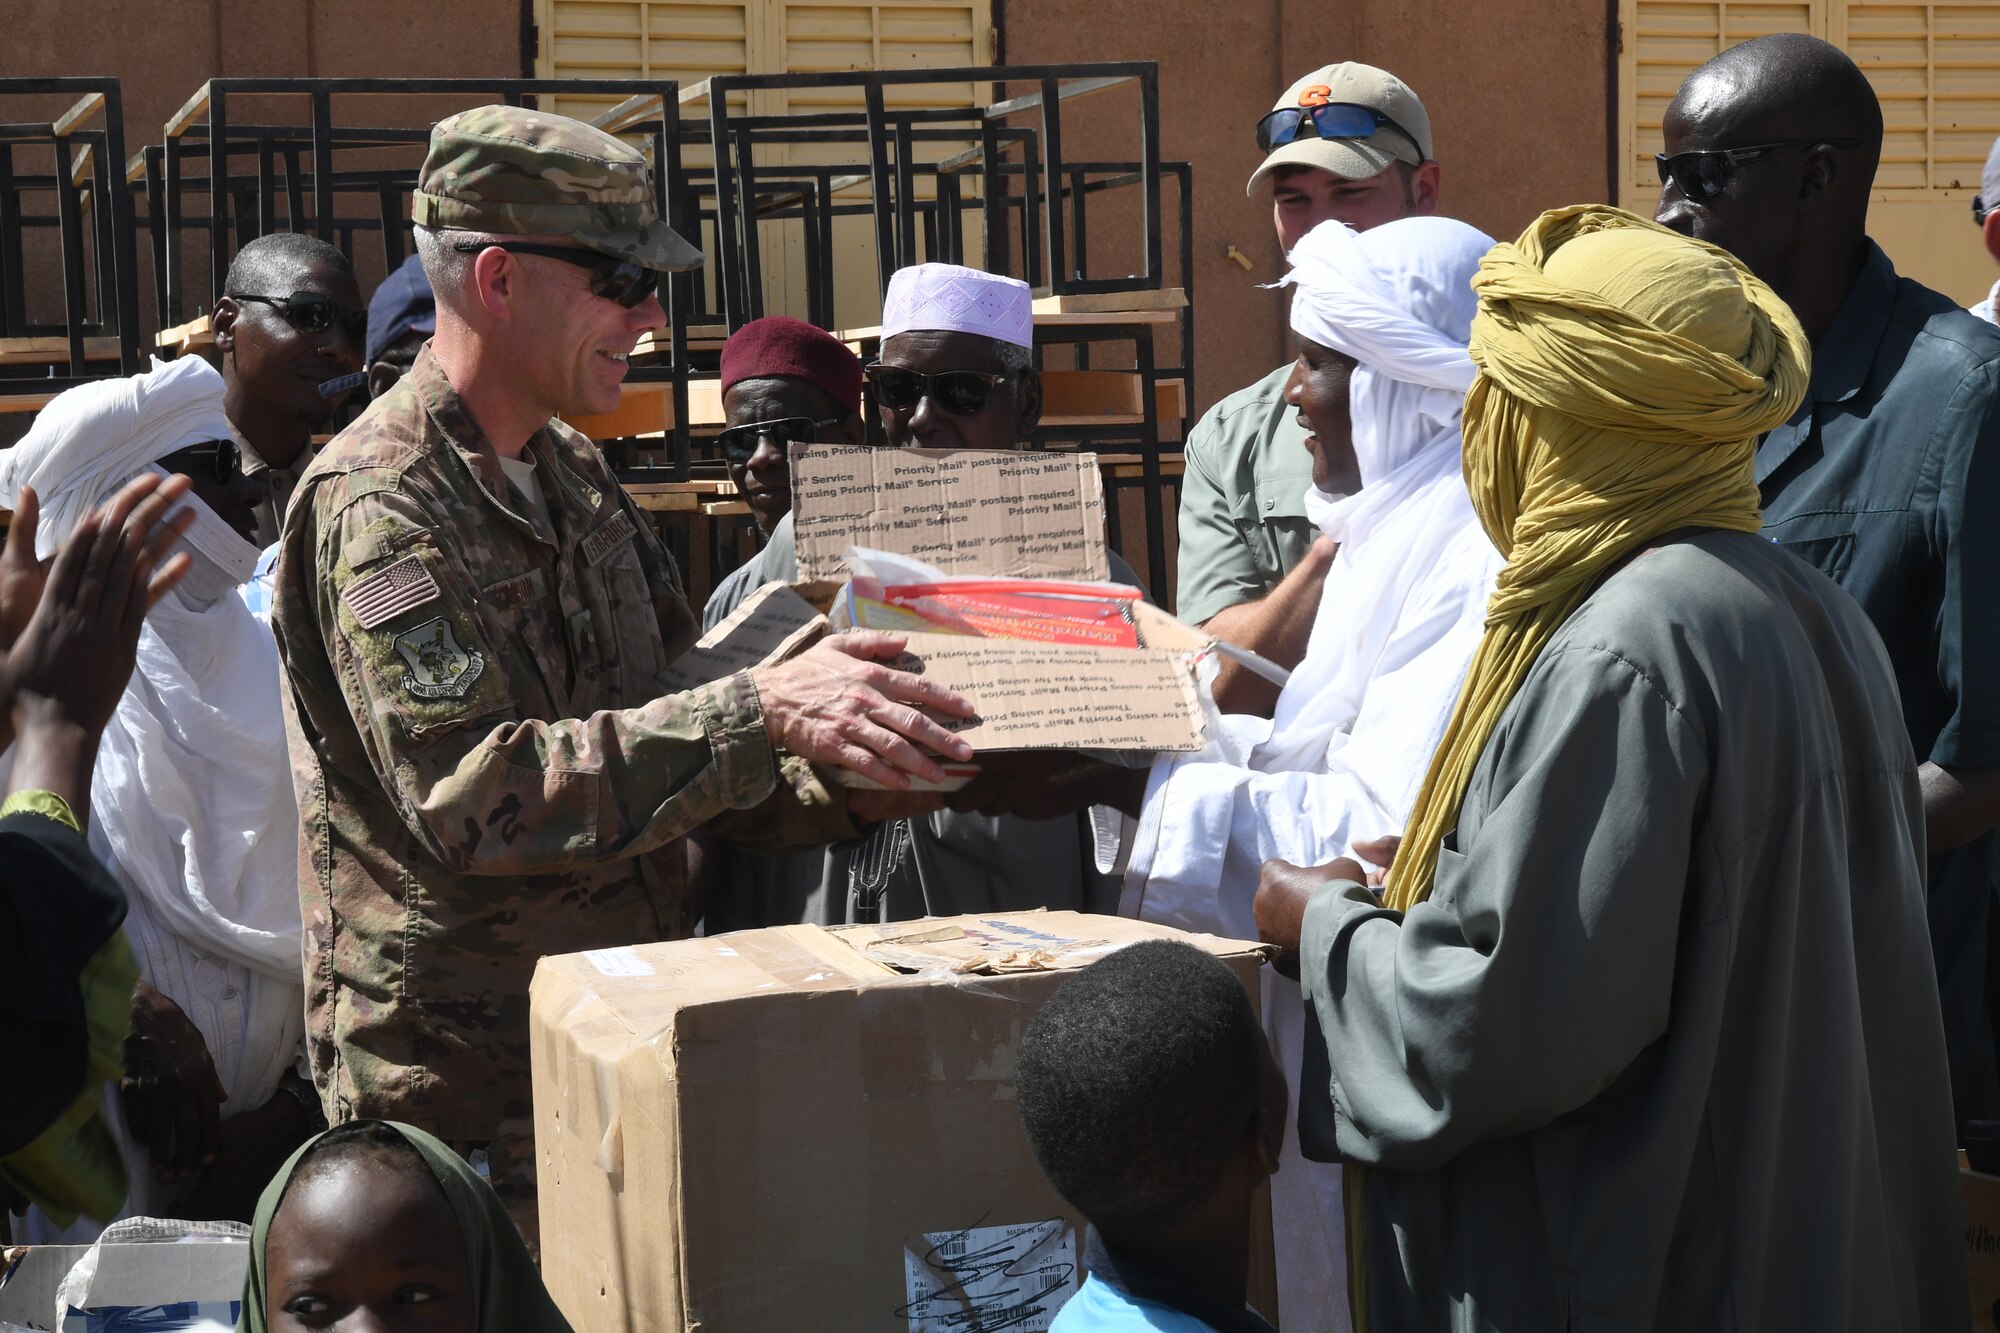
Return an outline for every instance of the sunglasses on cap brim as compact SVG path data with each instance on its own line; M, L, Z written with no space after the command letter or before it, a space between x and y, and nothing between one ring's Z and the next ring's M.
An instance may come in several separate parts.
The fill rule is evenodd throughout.
M1859 139L1794 139L1727 149L1695 150L1672 155L1655 154L1656 167L1661 185L1672 184L1688 202L1700 203L1717 197L1724 191L1738 168L1788 148L1826 147L1845 150L1860 146Z
M524 242L456 241L454 248L461 253L474 253L491 248L513 253L553 258L591 271L590 288L593 295L612 301L627 309L634 308L656 292L661 278L659 271L590 249Z
M325 332L337 322L351 343L358 348L365 344L367 315L365 310L341 304L325 294L301 291L283 297L241 293L226 294L230 300L265 304L276 310L289 326L303 333L316 334Z
M876 362L863 367L880 405L893 412L913 411L926 396L952 414L970 416L984 411L993 391L1014 378L1014 374L958 370L928 374Z
M1256 139L1260 151L1267 153L1293 142L1310 128L1312 134L1327 140L1372 139L1383 127L1392 130L1415 146L1416 139L1394 120L1373 108L1354 103L1329 103L1313 107L1280 108L1262 117L1256 125Z
M837 429L845 419L840 417L817 420L800 416L744 424L724 429L715 437L728 463L741 466L749 463L763 441L767 439L781 456L786 454L792 444L820 442L823 434Z

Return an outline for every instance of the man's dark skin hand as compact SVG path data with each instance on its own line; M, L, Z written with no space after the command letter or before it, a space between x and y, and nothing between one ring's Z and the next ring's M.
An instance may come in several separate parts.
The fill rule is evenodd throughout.
M176 1205L176 1215L192 1220L252 1221L260 1194L287 1157L321 1127L296 1095L283 1085L302 1085L307 1097L317 1095L292 1072L286 1071L279 1090L260 1107L225 1119L218 1125L213 1163L203 1168L185 1198Z
M149 1149L157 1179L165 1183L190 1179L203 1167L216 1161L219 1143L219 1109L227 1097L201 1034L174 1001L142 979L135 988L132 1031L126 1045L127 1072L120 1084L120 1094L130 1132Z
M1101 803L1136 817L1141 811L1149 772L1148 768L1127 768L1067 751L1023 751L981 754L977 759L982 771L969 785L948 795L947 803L954 811L992 816L1006 815L1035 820L1071 815Z
M1400 836L1354 842L1353 848L1373 869L1368 869L1352 858L1341 858L1320 867L1301 867L1276 858L1266 861L1261 868L1259 885L1253 901L1253 912L1260 940L1277 946L1280 952L1272 964L1281 974L1296 980L1299 974L1299 949L1305 912L1315 894L1329 883L1348 882L1379 889L1400 845Z

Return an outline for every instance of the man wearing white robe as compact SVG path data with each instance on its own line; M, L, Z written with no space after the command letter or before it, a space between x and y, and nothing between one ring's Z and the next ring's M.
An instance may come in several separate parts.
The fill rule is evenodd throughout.
M71 389L44 408L27 437L0 457L0 503L12 504L25 485L43 497L37 550L47 556L83 514L133 475L200 454L196 489L186 499L197 518L180 545L195 561L185 580L146 615L133 675L100 743L92 784L89 844L123 887L130 907L123 926L144 984L165 997L140 1000L177 1031L190 1024L208 1059L178 1064L190 1086L150 1089L154 1113L223 1096L206 1114L218 1128L190 1181L149 1152L129 1087L109 1108L132 1181L123 1215L190 1216L212 1210L244 1212L281 1153L273 1138L311 1129L303 1103L280 1090L302 1053L303 989L297 885L297 815L289 777L275 642L237 595L259 558L256 546L199 496L242 505L240 469L217 468L215 450L232 448L220 374L198 358L186 358L133 377ZM31 1213L25 1237L38 1242L91 1240L100 1228L85 1220L63 1233ZM192 1116L176 1114L174 1156L180 1158ZM130 1075L146 1077L142 1059Z
M1402 832L1482 631L1488 594L1502 562L1472 511L1461 474L1460 408L1475 371L1465 349L1476 304L1468 283L1493 240L1460 221L1428 217L1398 220L1359 234L1336 222L1318 226L1291 252L1292 326L1301 339L1354 360L1348 408L1362 489L1340 500L1309 489L1306 512L1340 547L1327 580L1306 657L1279 697L1273 720L1231 715L1214 720L1205 752L1159 759L1148 780L1126 879L1125 910L1148 919L1237 938L1255 938L1252 904L1263 860L1347 856L1351 844ZM1345 1326L1346 1299L1338 1167L1305 1161L1288 1132L1281 1171L1272 1179L1281 1311L1309 1327ZM1304 1035L1298 984L1267 972L1263 1010L1267 1030L1296 1088ZM1288 392L1300 402L1304 358Z

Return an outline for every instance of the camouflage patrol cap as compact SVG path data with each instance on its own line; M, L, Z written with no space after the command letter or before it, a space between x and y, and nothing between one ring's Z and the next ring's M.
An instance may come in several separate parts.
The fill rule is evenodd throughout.
M588 124L557 114L504 105L487 105L457 114L435 124L413 201L413 221L422 226L518 235L563 234L594 250L657 270L684 271L700 267L705 256L661 220L654 206L649 170L642 155L626 143Z

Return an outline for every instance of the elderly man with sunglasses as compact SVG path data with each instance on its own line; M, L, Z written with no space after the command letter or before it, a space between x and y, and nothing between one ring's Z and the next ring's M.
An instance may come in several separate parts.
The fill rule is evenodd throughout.
M1180 508L1176 609L1181 618L1292 667L1302 659L1333 551L1305 513L1303 497L1313 485L1313 459L1286 390L1294 365L1291 361L1213 405L1188 435ZM1264 157L1245 188L1251 197L1268 188L1281 255L1322 222L1336 219L1362 231L1401 218L1437 212L1441 168L1433 158L1429 116L1415 93L1393 74L1355 61L1322 66L1294 83L1256 125L1256 144ZM1217 679L1217 701L1234 711L1269 714L1278 690L1267 682L1230 664ZM1359 488L1353 460L1340 459L1333 489L1345 493Z
M912 776L942 776L921 750L964 758L970 750L922 711L966 716L964 699L882 662L902 650L896 635L841 635L778 667L755 669L684 693L661 695L661 673L696 637L671 559L593 445L554 418L615 408L637 338L665 321L654 293L662 273L696 267L702 256L660 220L645 160L630 146L574 119L492 105L438 123L412 204L418 249L436 299L437 331L408 374L322 452L302 482L281 541L273 622L291 683L287 718L300 810L309 1054L329 1119L388 1117L419 1124L479 1160L531 1243L537 1234L528 1048L528 989L537 956L681 936L694 925L681 838L700 825L783 849L857 836L847 813L882 818ZM895 790L848 798L820 778L815 762L853 768Z
M251 241L240 249L224 279L224 293L211 311L211 324L224 378L226 411L242 451L243 471L259 489L256 542L263 547L276 541L290 495L312 459L312 437L332 418L344 395L323 392L328 384L360 368L367 319L350 261L338 249L310 235L276 232Z
M881 824L864 838L792 855L766 855L699 837L697 874L706 904L705 930L718 931L805 922L834 925L1044 907L1101 912L1116 910L1116 881L1099 869L1092 816L1073 812L1041 821L944 809ZM884 300L881 359L866 369L890 446L1012 450L1020 447L1039 421L1042 385L1033 365L1031 295L1025 282L954 265L925 263L895 272ZM787 520L747 574L732 575L710 600L704 621L712 627L763 581L792 581L798 575ZM738 399L748 410L751 388L776 381L737 378L758 371L733 338L724 360L725 404ZM773 349L763 353L763 369L790 365L795 378L810 373L795 350L782 356ZM1112 578L1136 587L1138 578L1115 552L1108 552ZM860 395L860 365L840 391ZM793 443L832 435L805 436L803 421L791 433ZM815 334L838 348L828 334L793 330L802 343Z
M1764 37L1729 49L1688 75L1664 115L1659 222L1732 251L1791 304L1813 346L1810 388L1794 416L1764 437L1754 463L1767 534L1838 581L1868 612L1896 667L1905 724L1922 765L1932 935L1958 1121L2000 1119L2000 1056L1996 1056L1994 892L2000 878L2000 622L1991 609L2000 560L2000 335L1948 298L1900 275L1866 232L1867 210L1883 139L1883 114L1866 78L1845 54L1814 37Z

